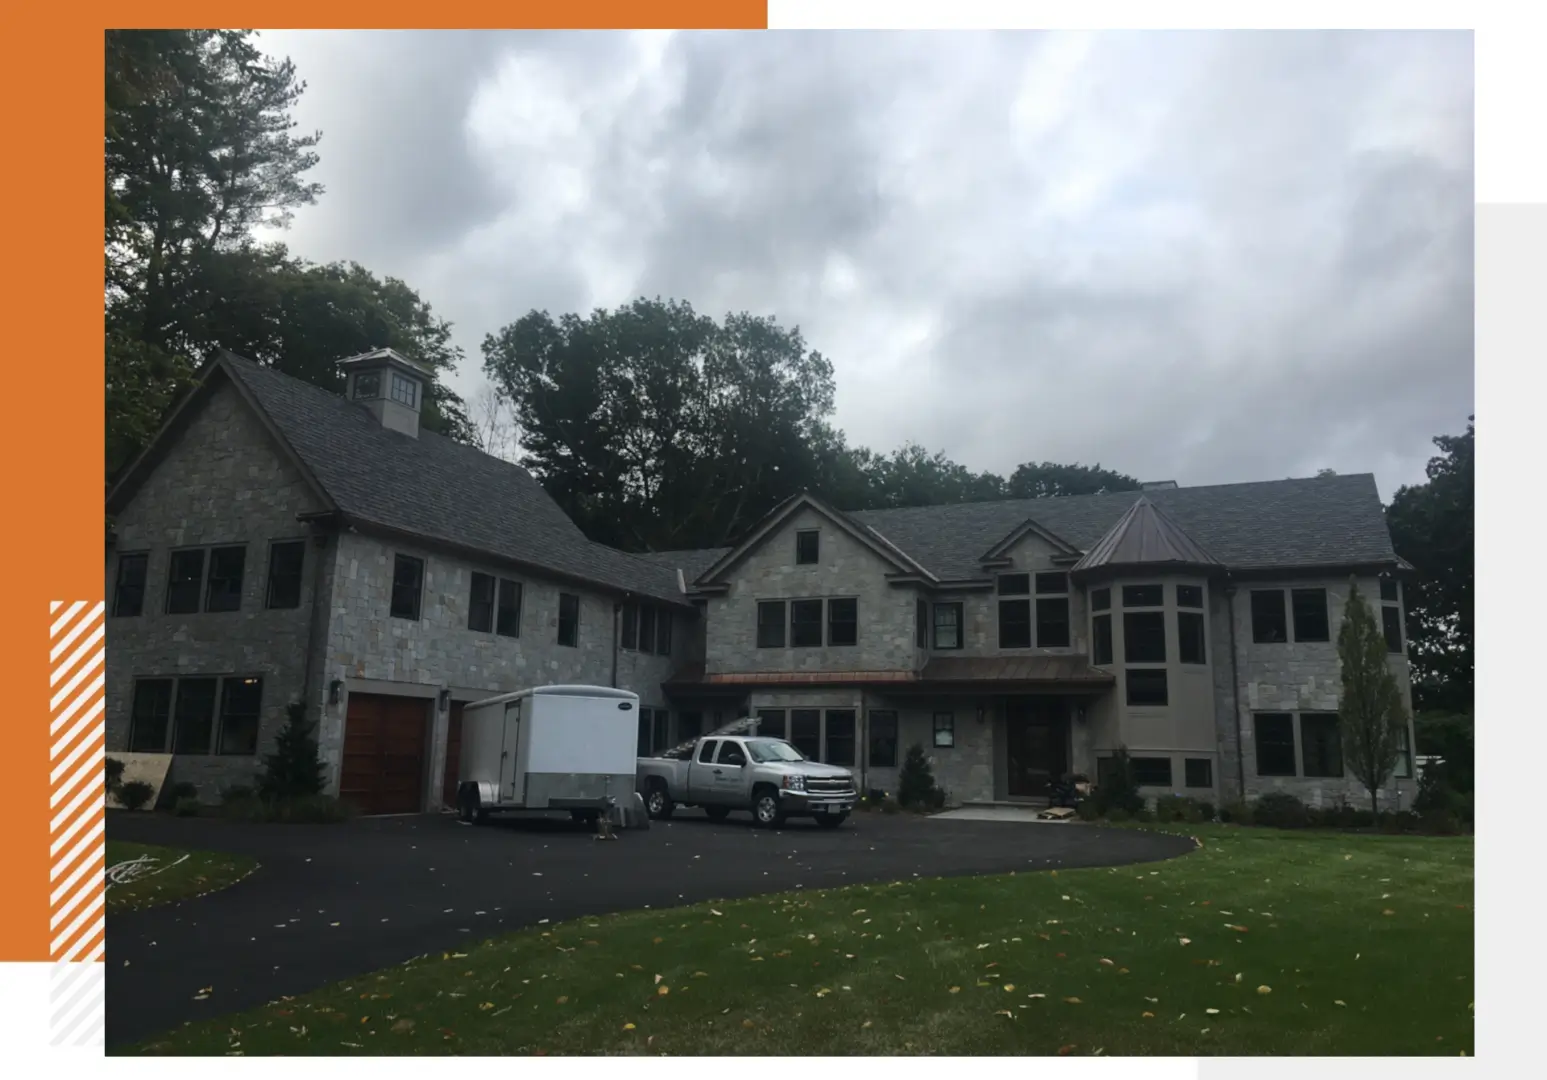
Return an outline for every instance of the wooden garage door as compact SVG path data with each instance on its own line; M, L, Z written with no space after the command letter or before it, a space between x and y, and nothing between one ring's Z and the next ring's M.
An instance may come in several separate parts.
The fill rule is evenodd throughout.
M451 807L456 806L456 793L460 761L463 702L453 702L450 707L447 742L447 749L443 783L443 805Z
M354 804L362 814L417 813L423 809L423 788L428 722L429 699L353 694L348 699L339 797Z

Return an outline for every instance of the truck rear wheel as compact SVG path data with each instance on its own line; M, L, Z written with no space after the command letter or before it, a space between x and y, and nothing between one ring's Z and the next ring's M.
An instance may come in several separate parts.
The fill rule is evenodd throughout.
M663 781L656 779L650 783L645 797L646 809L649 817L663 820L668 819L672 816L675 806Z
M777 792L774 788L765 786L754 790L751 808L755 825L765 828L778 828L784 823L785 815Z

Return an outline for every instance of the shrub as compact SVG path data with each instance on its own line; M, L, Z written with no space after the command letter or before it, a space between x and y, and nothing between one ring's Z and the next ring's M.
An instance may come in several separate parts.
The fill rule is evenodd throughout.
M249 785L233 785L223 789L220 796L222 805L255 798L255 790Z
M904 808L913 809L933 808L943 804L943 794L936 784L930 763L921 744L915 744L907 750L898 778L898 801Z
M1245 801L1237 799L1222 804L1219 811L1219 818L1221 822L1243 825L1251 825L1254 821L1253 808Z
M334 797L325 795L311 795L288 799L265 799L254 797L229 800L222 805L222 814L235 820L257 823L325 824L345 821L355 816L351 805Z
M131 781L121 784L118 790L118 800L127 810L136 811L140 810L148 804L155 793L155 789L149 783L142 781Z
M1095 803L1092 799L1087 798L1079 802L1076 807L1076 814L1083 821L1093 821L1098 819L1099 815L1099 811Z
M1104 816L1106 820L1116 823L1126 822L1131 820L1132 816L1129 811L1121 807L1115 807L1105 812Z
M116 794L122 783L123 772L125 767L123 761L110 757L105 759L104 767L106 791L110 794Z
M1155 820L1159 822L1175 822L1194 823L1213 819L1213 810L1212 806L1187 796L1167 795L1156 798L1155 806Z
M199 813L201 806L200 800L195 796L185 796L177 799L174 804L174 813L179 817L195 816Z
M1144 800L1134 781L1128 753L1125 747L1120 747L1110 760L1110 767L1106 778L1097 785L1093 796L1101 813L1110 818L1112 810L1121 809L1130 817L1144 807Z
M1420 827L1423 832L1438 835L1456 835L1462 831L1461 823L1458 817L1447 809L1434 809L1420 814Z
M191 799L197 802L199 794L197 785L188 781L180 781L166 788L166 800L174 806L179 802L185 799Z
M259 793L266 799L292 799L320 794L324 786L324 767L320 759L312 724L306 719L304 706L299 702L292 702L286 709L287 721L276 737L274 752L266 756L264 770L259 782Z
M1252 810L1253 821L1256 825L1279 828L1304 828L1310 823L1306 805L1292 793L1275 791L1266 793L1255 800Z
M1146 823L1155 821L1155 813L1146 807L1142 806L1132 814L1133 821Z

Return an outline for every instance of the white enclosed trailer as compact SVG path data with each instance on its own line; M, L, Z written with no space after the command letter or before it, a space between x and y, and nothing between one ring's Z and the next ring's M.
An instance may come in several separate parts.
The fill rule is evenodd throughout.
M457 810L463 821L481 823L492 813L527 811L569 811L578 819L593 821L605 813L617 824L639 824L648 820L634 790L639 716L638 695L606 686L552 685L503 694L469 704L463 708L457 794Z

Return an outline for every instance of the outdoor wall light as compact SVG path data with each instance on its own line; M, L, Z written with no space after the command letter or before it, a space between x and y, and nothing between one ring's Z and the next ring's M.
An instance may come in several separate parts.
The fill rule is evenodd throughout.
M441 688L438 699L441 711L448 711L451 700L451 693L449 688Z
M328 696L329 704L336 706L339 702L343 686L342 680L334 679L329 685L329 692Z

